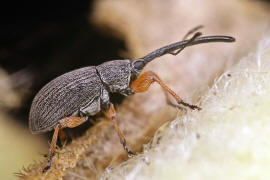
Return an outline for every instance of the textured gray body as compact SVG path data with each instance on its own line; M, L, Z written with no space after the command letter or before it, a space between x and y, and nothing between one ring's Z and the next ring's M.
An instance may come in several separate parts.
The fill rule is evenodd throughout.
M69 116L90 116L94 115L101 110L107 110L109 103L109 92L116 92L124 94L131 94L125 92L129 85L131 70L129 60L116 60L112 61L106 62L96 67L95 66L85 67L69 72L58 77L47 84L40 90L33 100L30 112L29 121L29 126L32 133L36 133L48 131L54 129L55 127L61 119Z

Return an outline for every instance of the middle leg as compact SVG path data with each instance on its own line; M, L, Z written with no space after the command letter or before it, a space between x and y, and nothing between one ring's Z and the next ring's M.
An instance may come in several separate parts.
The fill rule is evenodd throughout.
M119 137L120 141L123 146L125 150L128 154L130 156L135 154L130 150L128 148L126 144L126 140L118 125L116 121L116 112L112 103L110 103L110 106L106 113L106 116L110 119L112 120L114 127Z

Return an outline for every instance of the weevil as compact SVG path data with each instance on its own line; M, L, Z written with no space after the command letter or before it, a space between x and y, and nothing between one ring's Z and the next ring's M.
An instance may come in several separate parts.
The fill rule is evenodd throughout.
M182 51L185 47L204 43L217 42L234 42L235 38L228 36L210 36L198 37L202 34L198 31L192 38L167 45L156 50L141 58L133 60L114 60L106 62L97 66L91 66L85 67L68 72L52 80L41 89L34 98L31 106L29 118L29 128L32 133L39 133L49 131L55 129L50 146L47 165L43 170L43 172L50 170L52 158L54 154L59 130L66 127L71 128L78 126L86 121L89 117L94 115L101 111L113 122L114 127L125 150L130 155L135 154L127 147L125 138L118 126L116 119L116 112L114 106L110 101L110 93L119 93L126 96L146 91L150 86L154 82L158 83L164 91L175 99L178 105L183 105L193 110L200 109L198 106L187 103L182 99L161 80L158 75L151 71L147 71L140 75L141 72L146 65L153 60L158 57L168 54L176 55ZM192 33L199 28L194 28L194 30L188 32L186 36Z

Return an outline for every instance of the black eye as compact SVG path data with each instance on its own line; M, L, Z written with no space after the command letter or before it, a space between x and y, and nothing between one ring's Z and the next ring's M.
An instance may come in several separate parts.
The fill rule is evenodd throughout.
M143 60L135 60L133 63L134 68L138 70L144 69L142 68L146 65L145 64Z

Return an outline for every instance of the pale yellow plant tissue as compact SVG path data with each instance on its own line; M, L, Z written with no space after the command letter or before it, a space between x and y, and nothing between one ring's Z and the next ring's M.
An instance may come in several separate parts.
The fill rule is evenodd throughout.
M270 179L270 38L260 43L257 52L251 53L246 57L240 60L240 62L222 75L216 80L212 88L205 94L200 103L202 111L189 111L172 122L169 122L158 131L150 144L146 145L143 153L132 158L116 167L108 167L106 171L100 178L104 179L146 180L150 179L157 180L196 180L205 179L209 180L224 179L236 180L251 179Z

